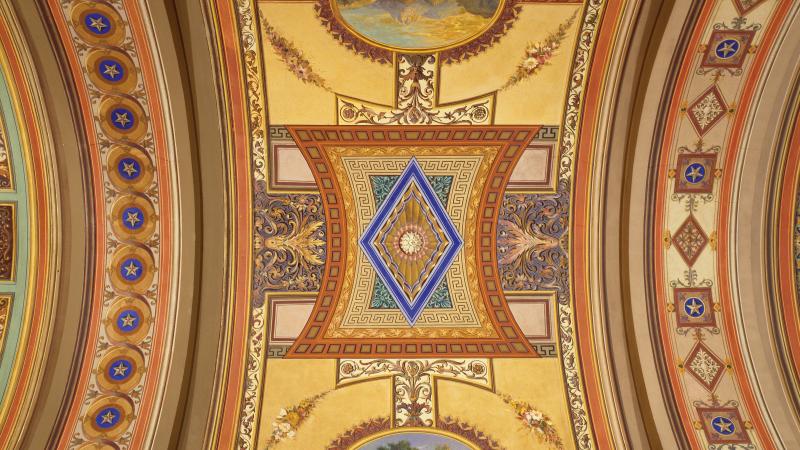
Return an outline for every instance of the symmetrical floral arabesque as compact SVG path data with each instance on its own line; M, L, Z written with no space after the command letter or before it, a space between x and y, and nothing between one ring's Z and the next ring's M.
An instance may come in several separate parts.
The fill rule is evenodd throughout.
M570 202L565 181L559 181L557 193L551 194L506 194L497 227L498 262L504 289L509 290L559 290L567 288L568 278L567 245Z
M433 376L437 376L463 380L482 385L490 385L490 376L488 363L483 360L451 360L447 359L427 360L397 360L380 359L376 360L345 360L339 363L339 376L342 381L358 380L376 376L392 375L394 380L393 400L394 404L394 427L430 427L434 425L436 414L435 409Z
M0 204L0 280L10 280L14 277L15 255L16 230L15 215L15 204Z
M266 181L256 181L256 189L254 205L254 241L255 263L254 284L255 302L263 302L263 292L271 290L284 290L311 291L318 290L325 259L325 216L319 195L304 194L271 195L266 192Z
M344 123L360 125L434 125L485 124L490 119L489 101L479 99L454 108L440 108L435 104L436 88L437 55L432 54L397 54L397 108L387 111L378 110L368 105L360 104L344 99L340 99L339 116Z

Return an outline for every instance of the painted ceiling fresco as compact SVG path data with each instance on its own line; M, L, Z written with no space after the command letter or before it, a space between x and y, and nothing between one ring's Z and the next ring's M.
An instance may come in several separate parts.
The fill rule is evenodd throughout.
M800 66L800 2L789 0L712 0L704 2L605 0L0 0L0 448L129 449L377 450L670 449L746 450L800 448Z
M579 367L562 364L558 334L573 335L570 325L558 331L557 317L570 302L567 222L572 159L558 146L563 114L582 4L414 2L321 2L257 3L257 9L236 14L253 14L261 59L254 69L267 80L260 87L269 139L250 153L252 205L242 208L254 215L252 316L264 326L248 332L266 336L262 346L247 349L259 362L246 370L253 381L253 432L239 436L252 448L369 448L374 437L412 430L430 440L443 434L459 441L462 448L574 447L570 418L587 416L579 384L569 394L561 379L576 376ZM518 99L541 97L537 106ZM570 407L568 394L579 400Z

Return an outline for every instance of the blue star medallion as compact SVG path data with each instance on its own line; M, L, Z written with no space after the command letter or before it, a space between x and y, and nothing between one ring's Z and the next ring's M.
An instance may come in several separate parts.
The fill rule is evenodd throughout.
M84 17L84 27L93 34L100 36L108 35L112 28L110 19L102 13L96 12L91 12Z
M95 418L95 422L98 427L102 429L108 429L112 428L118 424L120 420L122 414L119 408L114 406L110 406L102 409L96 414Z
M111 110L110 115L110 119L115 128L123 131L127 131L133 128L135 124L135 118L134 113L130 110L126 108L122 107L118 107Z
M130 360L123 358L118 359L108 366L108 375L112 380L120 382L125 380L129 378L133 372L133 364Z
M117 170L119 174L123 179L128 180L134 180L140 176L141 172L141 166L139 162L135 159L130 157L126 157L120 159L117 166Z
M685 169L684 174L685 179L690 183L694 184L702 182L705 177L706 171L705 167L699 163L692 163Z
M141 278L143 274L144 270L144 265L137 257L131 257L124 260L120 267L120 273L123 279L129 282L134 282Z
M733 434L737 430L734 424L729 418L721 416L717 416L710 422L714 430L721 435L729 435Z
M684 304L684 309L687 315L691 317L696 318L700 317L704 314L705 310L705 306L703 301L696 297L689 297Z
M723 59L728 59L736 55L740 47L740 43L735 39L725 39L719 43L715 49L715 53L718 58Z
M145 221L145 217L144 213L140 208L136 207L129 207L124 209L123 210L121 216L122 224L128 229L134 231L139 230L143 226Z
M117 317L116 322L117 327L121 332L125 333L129 333L134 331L139 328L140 320L140 316L138 311L132 309L128 309L120 312Z
M125 70L122 64L115 59L111 58L101 59L98 63L97 71L101 77L107 81L114 83L121 81L125 75Z

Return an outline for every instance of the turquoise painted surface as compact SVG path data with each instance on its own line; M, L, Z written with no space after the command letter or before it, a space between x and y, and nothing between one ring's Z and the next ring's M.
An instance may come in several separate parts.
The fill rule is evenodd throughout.
M377 309L397 309L398 307L394 299L389 292L383 281L376 276L370 308ZM437 309L448 308L452 308L452 302L449 291L447 287L447 279L445 278L435 290L429 300L427 307Z
M381 176L370 176L371 185L376 204L376 209L380 208L396 182L399 176ZM370 308L377 309L398 309L397 304L380 278L376 277ZM448 200L453 180L453 176L426 176L437 196L446 209ZM428 304L428 308L452 308L452 300L447 285L447 278L445 277L432 295Z
M28 176L26 172L20 135L20 125L16 119L12 98L10 94L8 80L0 70L0 119L4 123L7 134L7 146L9 154L15 192L0 192L0 202L15 202L17 206L17 253L15 281L10 282L4 281L0 283L0 293L13 293L14 297L6 337L5 347L0 358L0 403L5 396L6 389L16 353L25 349L18 349L25 305L27 300L29 246L29 225L28 221L29 207L27 196Z
M396 182L399 176L382 176L370 176L370 181L376 204L376 210L380 208ZM452 176L427 176L426 178L431 184L437 196L445 208L448 206L448 200L453 178Z

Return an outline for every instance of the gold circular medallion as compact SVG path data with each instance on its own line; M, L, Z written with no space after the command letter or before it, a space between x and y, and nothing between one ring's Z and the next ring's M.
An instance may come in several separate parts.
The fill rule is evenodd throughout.
M149 188L154 176L154 167L148 155L137 148L126 146L116 146L109 152L108 161L108 168L107 172L112 183L117 187L121 189L131 189L136 191L143 192Z
M104 131L113 139L120 140L139 141L145 134L147 130L147 118L143 109L137 102L128 98L118 97L108 97L102 101L100 109L100 123Z
M131 93L136 87L138 78L135 66L131 59L123 53L118 51L108 49L91 51L86 59L86 64L89 77L95 85L104 90L114 93Z
M145 293L149 288L152 282L154 276L155 268L152 256L146 249L130 245L122 245L114 254L111 259L111 265L108 270L112 285L118 290L122 292L133 292L139 294Z
M135 298L127 297L123 297L114 301L111 305L104 321L106 333L112 342L126 343L135 345L141 343L145 338L149 332L152 321L152 316L150 308L144 301Z
M116 10L107 5L95 2L78 2L72 9L71 17L75 31L84 41L95 44L112 45L119 45L125 38L125 30L124 23Z
M86 414L82 419L84 433L91 439L103 438L110 439L114 439L122 435L127 429L133 419L133 408L130 402L126 398L115 396L103 396L94 401L89 407Z
M115 391L128 392L138 384L145 371L144 360L141 354L137 351L127 347L118 346L112 348L102 357L97 369L97 377L98 385L103 389L109 391Z
M111 213L111 224L115 234L121 239L127 240L134 239L144 242L152 236L155 230L157 222L157 216L150 201L143 197L136 195L122 195L115 203Z

